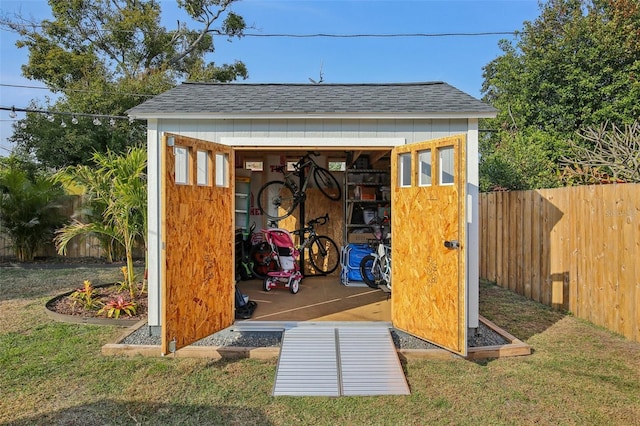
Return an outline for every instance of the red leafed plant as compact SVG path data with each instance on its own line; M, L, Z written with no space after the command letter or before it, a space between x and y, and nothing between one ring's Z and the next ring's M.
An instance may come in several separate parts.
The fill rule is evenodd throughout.
M137 305L133 302L124 300L123 296L117 296L117 298L111 300L106 303L103 308L98 311L98 314L106 313L108 318L118 318L123 313L127 314L130 317L135 315Z

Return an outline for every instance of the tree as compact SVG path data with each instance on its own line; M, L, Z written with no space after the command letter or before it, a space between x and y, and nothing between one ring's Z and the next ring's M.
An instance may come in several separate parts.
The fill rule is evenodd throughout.
M36 171L34 167L28 165L25 167L24 161L11 157L0 166L0 225L10 238L14 247L17 259L22 262L33 260L37 250L44 243L51 240L54 230L63 224L64 218L59 212L60 202L64 194L60 186L53 181L50 177Z
M88 1L48 0L54 19L41 22L32 22L20 16L0 19L0 27L20 33L21 39L16 46L29 49L29 61L21 67L25 77L42 82L53 91L62 95L53 105L39 105L40 109L120 116L124 116L126 110L140 103L148 97L165 91L181 80L210 81L230 81L248 76L245 65L240 61L219 66L204 59L215 51L214 36L241 37L246 26L243 18L229 9L238 0L179 0L178 5L199 25L198 29L189 29L185 22L178 22L176 29L168 30L160 24L161 2L153 0L94 0ZM92 152L121 151L130 144L144 141L144 126L121 120L95 127L90 118L76 117L79 121L78 125L70 125L72 117L66 117L67 127L61 129L61 116L51 123L39 114L29 114L24 122L16 123L13 141L24 150L33 151L43 164L54 167L80 163L90 164Z
M479 167L480 175L480 191L485 192L499 190L522 190L536 188L546 188L558 186L560 177L556 170L554 159L557 151L553 149L554 141L547 133L537 130L528 130L521 132L510 132L502 131L495 139L499 140L500 144L496 146L491 145L484 148Z
M567 165L565 172L567 179L590 183L629 182L640 183L640 122L636 121L632 124L619 127L614 124L605 123L600 126L587 128L579 133L581 140L573 142L570 147L571 156L563 158L563 162Z
M551 0L543 4L540 17L532 23L526 22L515 46L506 41L500 42L504 55L497 58L484 67L483 97L500 110L496 127L515 128L532 127L569 136L582 127L609 121L621 124L633 122L640 114L640 42L640 4L634 0Z
M135 297L135 278L133 266L133 251L137 241L141 241L146 255L147 205L146 170L146 151L141 148L130 148L126 153L119 155L110 151L105 154L93 153L93 167L82 165L68 167L58 173L58 179L69 184L74 184L84 188L87 200L91 205L98 206L102 211L101 219L86 223L76 220L57 231L55 242L59 253L64 255L68 243L76 236L89 234L102 235L115 240L124 247L127 266L127 278L132 297Z
M545 163L559 176L560 157L572 155L569 148L578 130L609 121L618 125L630 124L640 116L640 46L640 4L635 0L551 0L541 4L541 15L533 22L525 22L515 45L504 40L499 43L504 54L484 66L483 98L499 110L498 117L483 124L494 131L481 149L483 161L501 151L501 173L483 176L489 187L498 186L517 189L505 181L491 181L501 175L505 178L518 173L510 169L522 159L509 156L538 145L540 139L529 139L543 131L547 145L541 152L546 153ZM561 181L529 179L534 189L538 184L558 185ZM504 150L508 146L515 148L514 144L522 144L518 149ZM495 171L498 163L494 162L488 169ZM536 164L531 164L528 170L537 170ZM540 161L541 157L533 156L532 161Z

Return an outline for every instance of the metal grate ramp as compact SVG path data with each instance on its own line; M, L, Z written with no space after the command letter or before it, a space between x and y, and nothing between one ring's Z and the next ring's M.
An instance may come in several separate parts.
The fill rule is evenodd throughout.
M283 336L273 392L274 396L284 395L297 396L353 396L376 395L409 395L410 391L388 327L335 327L316 325L312 327L299 327L286 330Z

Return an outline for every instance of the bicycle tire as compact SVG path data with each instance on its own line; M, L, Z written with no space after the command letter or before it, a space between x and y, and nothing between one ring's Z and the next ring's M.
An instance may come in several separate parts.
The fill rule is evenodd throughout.
M369 287L378 289L378 284L381 282L382 276L380 268L380 263L376 261L376 256L372 255L365 255L361 261L360 266L360 271L362 279ZM373 266L375 261L375 268Z
M319 190L328 198L333 201L337 201L341 199L341 187L336 178L326 169L320 167L316 167L313 172L314 181Z
M340 252L336 243L330 238L326 236L316 236L311 243L309 247L309 259L311 264L316 270L326 274L330 274L336 270L340 261Z
M258 193L258 206L261 212L269 218L276 220L283 219L291 215L298 204L298 200L295 193L289 185L282 181L271 181L263 185Z

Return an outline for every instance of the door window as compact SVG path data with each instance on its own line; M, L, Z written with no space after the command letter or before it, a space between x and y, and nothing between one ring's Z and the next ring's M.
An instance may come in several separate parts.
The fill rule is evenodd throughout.
M403 154L399 154L398 159L399 187L411 187L411 153L405 153Z
M217 187L229 187L229 158L228 154L224 153L216 153L215 158L216 158L215 169L215 175L216 177L215 182Z
M185 147L179 146L174 146L175 164L175 183L182 185L189 185L189 149Z
M455 182L454 155L454 150L452 146L447 147L443 147L438 150L439 154L440 162L439 160L440 178L439 180L441 185L453 185Z
M210 186L210 172L209 174L210 166L210 156L208 151L202 151L198 150L196 155L197 169L197 185L204 186Z
M418 151L419 171L419 186L431 186L432 182L432 163L431 150Z

